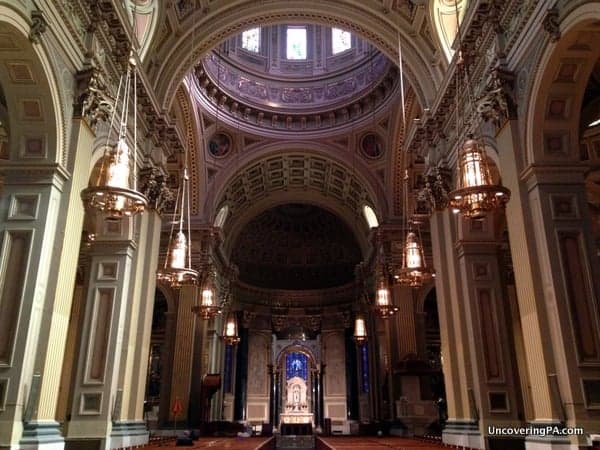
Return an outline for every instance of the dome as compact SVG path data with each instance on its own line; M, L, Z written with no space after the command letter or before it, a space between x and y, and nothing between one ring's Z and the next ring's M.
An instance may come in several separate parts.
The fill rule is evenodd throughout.
M367 42L341 29L312 24L300 25L283 24L250 29L230 39L204 56L196 70L200 100L207 109L216 111L217 107L224 117L254 126L279 130L308 131L334 127L368 116L388 99L397 86L397 69L388 58Z

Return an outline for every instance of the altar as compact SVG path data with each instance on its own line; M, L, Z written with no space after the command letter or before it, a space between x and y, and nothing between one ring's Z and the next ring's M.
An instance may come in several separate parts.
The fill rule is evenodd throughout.
M280 423L291 424L314 424L313 413L284 413L280 414Z

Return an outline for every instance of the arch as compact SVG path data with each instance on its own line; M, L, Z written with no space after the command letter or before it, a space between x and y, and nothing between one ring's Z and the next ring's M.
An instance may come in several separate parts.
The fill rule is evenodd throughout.
M596 44L600 36L600 10L592 4L586 4L570 12L560 23L561 37L555 44L547 37L547 41L538 61L536 74L533 79L527 106L525 139L526 149L525 161L526 165L545 163L576 163L579 159L579 128L583 95L591 72L600 55L600 48Z
M279 350L279 351L275 356L275 365L280 366L288 353L295 352L302 353L307 356L312 368L315 369L318 361L316 355L311 350L308 346L303 345L297 342L288 345Z
M359 181L370 201L369 203L378 213L380 217L386 217L387 213L386 197L383 188L373 172L360 158L353 158L351 166L348 160L351 156L347 151L328 144L309 141L298 141L294 142L277 142L264 145L259 150L250 152L246 155L240 155L236 162L237 170L220 170L208 191L205 204L202 209L202 214L207 221L212 223L215 211L226 201L226 191L237 176L244 171L257 164L264 162L273 157L287 157L291 155L301 154L307 157L318 157L341 168L346 176L352 176ZM297 186L301 190L306 190L311 186ZM230 206L230 216L235 213L231 204ZM356 205L357 213L360 213L360 205Z
M7 157L13 163L25 160L28 164L43 163L67 165L66 137L67 131L64 118L64 102L61 97L55 69L50 57L51 52L43 34L39 38L38 43L34 44L29 40L30 26L29 20L24 16L24 12L5 5L0 5L0 33L5 43L0 53L0 84L3 88L7 109L11 117L11 134L17 139L10 139Z
M404 46L403 53L407 63L407 75L413 84L422 104L428 105L432 102L436 84L440 82L442 75L440 68L430 62L437 60L426 42L408 32L412 25L401 14L372 9L358 4L340 4L336 2L317 0L271 2L265 4L246 0L229 9L215 1L213 14L207 15L199 11L189 15L181 24L181 33L172 33L156 51L155 64L152 68L154 83L162 108L168 110L177 87L195 61L220 42L252 26L281 23L318 23L332 27L343 28L369 41L393 61L397 60L398 35L402 35ZM162 64L157 63L160 57Z

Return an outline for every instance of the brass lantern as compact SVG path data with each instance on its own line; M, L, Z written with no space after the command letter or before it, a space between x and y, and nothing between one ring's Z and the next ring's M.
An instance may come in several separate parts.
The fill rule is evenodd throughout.
M171 237L165 261L164 267L156 273L158 281L166 283L173 287L179 287L187 285L196 285L198 281L198 272L191 267L191 232L189 218L189 180L186 169L184 169L182 187L176 203L174 217L178 219L178 230L173 237L174 226L171 230ZM187 216L187 237L184 228L184 220ZM190 236L190 242L188 242L188 236Z
M449 193L449 204L454 213L460 213L467 217L478 218L484 217L490 211L504 207L510 198L510 191L503 186L494 184L489 169L484 146L478 141L469 136L459 151L457 164L458 176L456 189Z
M421 287L423 283L434 275L433 271L427 266L421 241L417 232L408 230L403 248L403 253L402 257L403 261L402 267L396 277L397 282L404 285L412 287Z
M361 346L367 343L368 339L368 334L366 326L366 322L365 317L361 314L357 314L355 318L354 330L353 339L357 345Z
M376 278L375 305L375 308L380 317L385 319L391 316L396 312L398 308L394 307L389 286L387 279L385 263L381 259L378 263Z
M409 216L408 173L406 170L404 178L403 193L404 193L403 212L404 225L406 230L405 238L402 247L402 266L399 271L395 274L395 280L402 285L413 287L421 287L426 280L430 279L433 275L433 270L427 266L418 226L412 222L409 223ZM412 227L417 227L415 231Z
M215 316L222 311L217 298L216 277L216 272L211 263L209 263L205 275L205 280L201 287L200 300L199 304L193 306L192 311L204 319L207 320Z
M99 172L94 184L83 190L81 196L86 209L100 211L113 218L127 217L143 211L147 205L147 198L137 190L136 160L137 144L136 107L137 109L136 87L137 71L135 58L132 53L129 59L126 74L122 76L112 116L111 127L108 132L107 143L103 149L103 155ZM132 102L131 91L133 91L134 118L133 123L133 150L128 146L127 139L128 123L130 102ZM118 137L116 143L109 144L113 121L119 107L121 108Z
M240 340L238 333L238 329L237 320L235 312L231 311L227 314L224 324L223 329L222 338L226 345L232 346L237 344Z

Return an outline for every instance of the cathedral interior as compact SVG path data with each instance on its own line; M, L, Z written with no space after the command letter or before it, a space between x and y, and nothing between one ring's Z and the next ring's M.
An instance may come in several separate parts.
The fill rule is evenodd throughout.
M127 449L147 445L151 438L191 430L303 436L290 447L278 439L276 448L314 448L314 436L354 435L438 436L440 444L472 449L569 450L600 447L600 1L579 0L0 0L0 449L46 450Z

